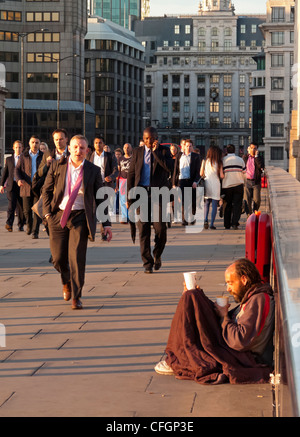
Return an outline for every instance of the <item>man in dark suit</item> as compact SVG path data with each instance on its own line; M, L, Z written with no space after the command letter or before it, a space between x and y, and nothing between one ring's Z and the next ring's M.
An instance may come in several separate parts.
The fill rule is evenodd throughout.
M28 235L32 234L32 238L37 239L38 237L41 220L39 216L31 211L32 205L38 201L39 197L32 189L32 182L35 174L42 160L43 154L39 149L40 141L36 135L32 135L29 141L29 149L26 149L20 157L15 170L15 177L19 187L20 187L20 195L23 200L23 209L26 221Z
M14 154L6 159L6 161L0 185L0 193L3 195L5 183L6 185L6 192L8 201L7 218L5 228L10 232L12 232L15 213L17 210L18 221L18 225L19 231L23 231L24 219L22 200L20 196L20 189L15 180L15 168L18 161L23 150L23 144L18 140L14 142L13 147Z
M184 187L192 187L192 215L195 216L196 212L196 188L199 182L200 178L200 155L193 152L193 145L192 140L186 139L183 147L182 154L178 154L175 160L174 170L173 177L173 187L180 187L182 195L182 224L187 226L188 222L186 219L187 217L187 208L189 206L184 204ZM195 223L194 219L191 223Z
M49 150L44 153L41 163L38 169L38 175L41 179L41 177L46 177L48 171L52 160L60 160L62 156L68 154L68 134L66 130L62 128L58 128L52 133L52 137L54 142L55 147L53 150Z
M148 217L141 218L138 222L141 255L146 273L152 273L153 269L158 270L161 266L161 258L167 239L167 227L162 215L162 203L159 202L155 205L151 205L151 188L155 187L159 188L168 187L168 181L169 175L173 170L173 162L169 148L159 145L157 133L156 129L152 127L147 127L143 134L143 140L145 145L134 149L127 177L128 207L133 203L133 199L130 199L130 190L135 187L144 187L147 194L148 204ZM151 250L151 206L158 208L158 221L153 221L153 225L155 233L155 244L152 257Z
M114 188L115 181L118 175L118 164L114 154L109 151L105 150L107 147L102 136L96 136L93 143L94 147L94 151L89 155L88 160L99 167L100 167L101 173L102 178L104 186ZM105 240L105 236L103 230L103 224L101 227L101 236L102 240Z
M54 267L60 272L63 285L63 296L66 301L70 300L72 295L72 309L82 309L82 304L80 299L84 282L88 239L94 242L96 230L96 206L102 202L96 199L97 190L103 186L100 169L86 159L88 141L83 135L77 135L71 139L68 149L70 153L69 157L62 157L60 161L52 161L43 188L43 214L48 223L50 242L50 247ZM112 237L110 221L104 223L104 232L109 242Z

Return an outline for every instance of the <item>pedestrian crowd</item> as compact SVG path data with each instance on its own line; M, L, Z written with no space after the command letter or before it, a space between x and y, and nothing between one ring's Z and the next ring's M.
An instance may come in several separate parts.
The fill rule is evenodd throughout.
M107 187L117 192L115 208L122 224L130 224L131 234L133 238L136 226L139 231L140 252L146 274L161 269L163 252L167 241L167 223L163 218L164 205L161 196L155 197L152 189L167 187L173 191L168 203L175 220L178 210L175 212L176 196L181 195L181 225L186 226L194 225L197 206L196 188L204 184L204 228L216 229L214 223L219 206L225 229L237 229L243 207L248 216L260 207L260 191L263 166L255 144L251 143L247 154L242 158L236 155L234 145L228 145L226 154L212 144L202 162L199 152L190 139L182 140L180 146L173 144L169 147L159 143L156 128L149 127L144 130L139 146L134 148L128 143L112 152L102 136L95 137L92 151L85 136L77 134L70 139L66 130L58 129L53 132L54 147L53 151L34 134L29 140L29 147L24 150L20 140L13 143L13 155L7 158L1 180L0 193L6 191L8 202L6 229L11 233L16 214L19 231L23 231L26 223L26 232L35 239L39 238L40 225L43 223L49 237L51 256L49 260L60 274L62 285L62 296L65 301L71 300L72 309L80 311L83 307L81 300L85 278L86 258L88 240L94 241L98 216L96 212L106 199L96 195L102 187ZM274 300L272 288L267 284L263 284L259 273L254 264L244 258L236 261L225 270L225 278L228 291L239 305L230 312L228 303L224 306L211 302L197 286L192 289L185 287L173 318L166 348L166 358L155 366L155 372L211 384L230 383L266 382L272 369L272 343L274 327ZM133 223L130 217L130 207L134 201L131 190L143 188L145 199L137 209L139 220ZM113 237L109 212L101 222L101 239L109 242ZM191 190L192 194L186 206L186 189ZM154 247L151 251L151 237L152 227L154 232ZM208 218L211 206L210 225Z

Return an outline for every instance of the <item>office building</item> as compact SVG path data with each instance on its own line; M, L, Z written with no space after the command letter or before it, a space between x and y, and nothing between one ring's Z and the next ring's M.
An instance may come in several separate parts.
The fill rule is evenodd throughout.
M136 38L133 32L110 21L97 17L89 17L88 22L88 30L85 40L85 75L87 87L87 101L95 110L96 115L95 126L95 132L104 136L107 144L113 148L117 146L122 147L125 142L131 143L133 147L138 145L143 126L144 68L144 48Z
M266 20L261 26L265 39L265 46L264 50L265 56L265 135L263 139L263 145L265 157L265 164L282 167L287 170L289 167L290 129L291 129L290 120L293 103L293 92L292 81L294 62L294 12L295 2L290 0L269 0L267 3L267 15Z
M84 111L86 116L87 132L92 132L94 125L94 113L92 108L87 107L85 112L83 103L84 95L84 39L87 29L87 11L86 0L42 1L23 0L18 2L14 1L6 1L0 4L0 61L6 65L6 86L8 90L6 105L6 151L10 151L14 140L23 138L26 146L31 134L38 134L43 141L51 143L51 132L58 126L67 128L71 135L84 132Z
M293 104L291 119L290 143L289 164L289 171L296 179L300 180L300 76L299 72L300 58L300 45L299 41L300 35L300 5L299 0L295 0L295 15L294 13L295 20L295 24L294 29L295 33L294 40L294 66L292 70Z
M145 48L146 69L145 74L145 117L148 123L157 126L161 141L179 143L181 137L190 137L204 156L210 144L216 144L223 149L231 142L243 153L251 140L252 110L251 88L252 82L252 74L256 69L256 63L252 57L261 52L264 38L258 26L265 21L265 16L236 16L231 1L216 1L210 2L201 2L198 15L177 17L170 16L147 18L142 21L134 21L133 29Z
M148 11L147 5L149 4L149 0L109 0L111 1L103 0L90 0L90 10L91 16L96 15L109 20L121 26L126 28L130 28L131 15L138 19L142 19L144 14Z

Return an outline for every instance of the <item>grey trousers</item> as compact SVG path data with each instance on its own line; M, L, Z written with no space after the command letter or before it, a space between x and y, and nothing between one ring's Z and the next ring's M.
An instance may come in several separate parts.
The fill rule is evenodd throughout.
M258 211L260 207L261 201L261 185L259 184L256 185L254 180L251 180L247 179L245 183L244 190L244 200L246 201L246 205L248 210L246 212L251 215L255 210Z
M60 220L62 215L62 211L58 211L57 213L50 216L48 220L50 247L54 268L61 274L61 278L63 285L71 281L72 298L77 299L81 297L84 283L86 262L86 255L88 240L88 229L84 210L72 211L67 223L63 230L60 224Z

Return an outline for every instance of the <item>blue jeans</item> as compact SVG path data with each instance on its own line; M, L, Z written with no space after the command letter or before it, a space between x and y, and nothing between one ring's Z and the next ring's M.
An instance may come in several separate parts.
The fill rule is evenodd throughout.
M213 226L217 212L218 204L218 200L212 199L205 199L204 212L205 218L205 222L208 222L208 217L210 206L211 202L212 204L212 209L210 226Z

